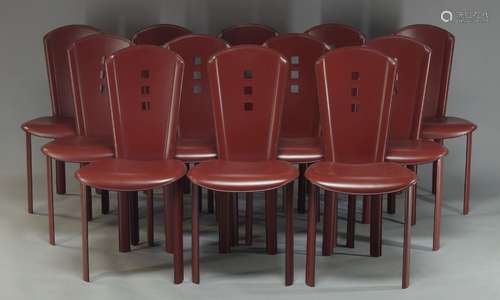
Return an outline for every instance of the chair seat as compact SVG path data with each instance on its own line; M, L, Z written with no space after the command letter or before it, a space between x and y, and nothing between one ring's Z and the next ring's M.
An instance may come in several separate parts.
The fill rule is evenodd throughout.
M365 195L390 193L400 191L416 183L417 178L415 173L395 163L346 164L329 162L318 162L307 169L305 175L308 180L313 184L330 191L351 194L358 194Z
M41 117L26 122L21 125L21 128L25 131L33 135L45 138L59 138L71 136L75 136L75 127L73 118L61 117Z
M401 164L421 164L435 161L448 154L448 149L436 142L424 140L397 140L389 142L385 160Z
M310 163L321 160L323 157L323 153L321 145L319 138L305 137L303 138L280 138L279 146L278 151L278 158L281 160L285 160L289 162L296 163Z
M86 162L92 162L100 159L113 157L114 155L113 144L111 138L78 136L72 136L70 137L60 138L48 143L42 147L42 152L46 155L52 158L60 161L81 163Z
M194 183L205 188L218 191L231 192L255 192L276 189L287 184L298 177L298 170L287 162L276 160L253 162L242 162L219 160L212 160L203 162L191 169L188 173L189 179Z
M214 141L198 139L178 139L176 149L176 158L185 161L192 161L196 162L215 158L217 157L217 150Z
M475 130L477 127L475 124L467 120L455 117L441 117L437 118L424 118L422 125L422 137L425 139L443 139L452 138L460 136L465 135Z
M99 160L81 168L75 172L75 177L83 184L93 187L105 190L124 191L131 191L148 190L162 187L179 179L185 175L186 169L184 163L179 160L164 160L142 161L108 158Z

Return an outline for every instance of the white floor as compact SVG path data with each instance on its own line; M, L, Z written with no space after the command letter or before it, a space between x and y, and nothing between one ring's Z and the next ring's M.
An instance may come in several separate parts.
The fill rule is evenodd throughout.
M470 216L461 216L460 211L462 200L459 192L446 197L443 211L441 251L431 251L432 237L433 204L431 195L424 189L419 189L417 224L413 229L410 289L401 290L402 243L401 204L396 215L384 215L383 256L379 258L368 257L368 225L356 224L356 249L349 249L339 246L332 257L316 257L316 288L307 287L304 282L306 228L305 215L296 215L295 233L295 284L291 287L284 287L284 253L269 257L264 251L263 217L261 203L256 204L254 245L250 247L240 246L230 254L217 254L217 234L213 215L203 214L201 232L201 285L191 284L190 267L190 224L188 204L186 210L184 242L185 280L181 285L173 285L172 257L162 250L162 203L157 194L156 209L156 230L157 246L151 249L144 244L145 236L144 203L141 203L141 245L128 253L118 253L116 206L115 195L112 196L112 214L100 216L99 198L94 197L94 214L97 218L89 224L91 252L91 283L81 281L81 262L78 187L72 177L68 176L68 195L56 196L56 247L47 243L46 186L42 175L35 178L35 215L26 214L25 185L24 175L0 176L0 236L2 240L0 248L0 286L3 299L211 299L305 299L409 299L500 299L500 203L498 197L472 199L472 210ZM279 247L283 251L284 227L280 224ZM340 223L340 244L344 243L345 221ZM320 254L321 238L320 232L316 243ZM184 199L189 204L189 196Z

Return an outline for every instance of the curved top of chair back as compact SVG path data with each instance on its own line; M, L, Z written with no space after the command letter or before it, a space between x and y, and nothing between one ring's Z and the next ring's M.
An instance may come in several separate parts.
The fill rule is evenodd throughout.
M241 25L238 25L226 28L217 36L226 41L233 46L247 44L259 45L263 44L266 40L270 38L278 35L278 32L272 28L268 26L257 24L245 24Z
M374 39L368 42L367 46L378 50L397 61L398 67L394 92L391 108L391 122L389 134L389 139L419 139L424 99L426 92L426 88L431 52L430 48L419 42L413 39L402 36L393 35Z
M98 33L99 29L84 25L69 25L54 29L46 34L43 38L48 77L52 103L52 114L55 116L70 117L74 117L74 104L68 63L67 50L76 40L89 35Z
M353 27L341 24L331 23L326 24L321 24L313 27L305 31L305 33L314 37L322 41L328 45L332 48L338 48L350 46L360 46L365 44L366 39L364 35L357 29Z
M424 108L423 117L437 117L444 116L446 112L446 108L448 92L454 45L454 36L449 32L441 28L431 25L418 24L408 26L398 31L397 34L413 38L428 46L432 51L427 88L427 94L424 103Z
M277 159L277 149L280 126L280 119L283 107L286 78L288 74L288 64L285 58L274 50L265 47L250 45L244 45L231 48L220 52L211 58L208 64L208 70L214 113L214 117L219 158L224 160L243 161L252 161Z
M172 24L156 24L147 27L135 33L132 40L135 44L146 44L153 45L162 46L166 43L178 37L185 35L191 34L190 30L180 26Z
M347 47L329 52L320 58L316 65L316 73L318 80L319 101L325 156L325 160L343 163L367 163L384 161L389 124L391 100L393 92L396 70L396 62L387 56L376 50L365 47Z
M77 131L79 135L90 136L113 137L112 128L105 69L105 59L114 52L123 48L130 46L131 42L128 40L117 36L105 34L94 34L78 40L68 50L69 65L73 94Z
M138 45L129 47L115 52L106 62L106 72L108 76L109 93L115 145L115 157L137 160L156 160L173 158L175 153L176 129L183 74L183 60L179 55L165 48L149 45Z
M209 84L207 73L207 62L211 56L220 51L230 47L224 40L206 35L187 35L176 39L166 44L165 47L177 53L183 58L185 66L180 110L178 132L180 138L209 140L215 144L215 134L213 122L212 104L210 98Z
M280 137L315 137L319 136L319 112L317 96L317 86L314 66L317 59L329 50L328 46L322 42L310 36L303 34L285 34L269 39L264 45L279 52L288 59L290 69L285 99Z

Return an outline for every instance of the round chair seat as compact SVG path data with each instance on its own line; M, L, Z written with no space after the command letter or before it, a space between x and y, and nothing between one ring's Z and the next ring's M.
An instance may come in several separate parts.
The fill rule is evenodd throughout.
M42 147L42 152L46 155L56 160L60 161L81 163L88 162L92 162L100 159L109 158L114 156L113 144L110 138L77 136L74 136L57 139L48 143Z
M271 190L276 189L289 183L298 177L298 170L285 161L274 160L253 162L243 162L219 160L212 160L203 162L191 169L188 173L189 179L195 184L211 190L227 192L253 192Z
M41 117L26 122L21 125L21 127L24 131L36 136L44 138L59 138L71 136L75 136L75 127L73 118L61 117Z
M105 190L124 191L128 191L149 190L161 187L177 180L185 175L186 169L184 163L178 160L163 160L143 161L120 159L108 158L99 160L81 168L75 172L75 176L82 184L93 187Z
M388 147L386 155L386 161L402 164L421 164L435 161L443 157L448 154L448 149L436 142L423 140L397 140L395 141L390 141Z
M320 142L319 138L281 138L279 143L278 156L279 159L294 163L309 163L321 160L323 157L323 153Z
M201 161L209 159L217 158L217 150L214 141L198 139L178 139L176 149L176 158L185 161Z
M305 177L313 184L323 189L335 192L366 195L390 193L400 191L416 183L417 178L415 173L395 163L379 163L357 164L347 164L328 162L319 162L306 169Z
M443 139L452 138L460 136L465 135L475 130L477 127L475 124L467 120L455 117L441 117L437 118L424 118L422 125L422 138L427 139Z

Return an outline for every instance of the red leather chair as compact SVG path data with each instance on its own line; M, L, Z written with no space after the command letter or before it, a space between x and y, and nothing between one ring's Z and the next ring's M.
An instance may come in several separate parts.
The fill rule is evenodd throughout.
M176 153L176 158L181 160L188 164L193 163L197 163L209 159L213 159L217 157L217 153L213 120L212 107L210 96L208 79L206 66L208 61L211 56L220 51L230 47L224 40L206 35L187 35L178 38L166 44L165 47L179 54L183 59L185 63L185 68L181 101L177 144ZM208 209L209 213L213 212L214 205L213 198L213 192L208 191ZM200 210L202 206L201 199L201 189L200 187L198 198L200 202L199 206Z
M338 48L350 46L360 46L365 44L366 40L365 36L360 31L355 28L341 24L330 23L326 24L321 24L313 27L305 31L305 33L318 39L322 41L333 49L334 48Z
M217 191L217 200L221 209L219 222L226 223L223 228L226 232L221 234L222 239L219 246L229 252L230 241L227 237L231 228L231 193L265 191L267 252L272 255L277 253L276 203L277 189L286 186L288 198L286 204L287 231L286 238L286 285L293 284L293 206L291 197L293 190L292 182L297 176L297 170L287 162L277 160L278 142L281 116L284 102L286 78L288 74L288 63L278 52L264 47L247 45L232 48L218 53L208 62L208 74L210 83L219 159L205 161L191 169L188 174L194 188L198 186ZM199 284L199 230L197 200L193 198L192 219L192 281Z
M132 40L135 44L145 44L161 46L174 39L186 35L191 34L190 30L180 26L171 24L156 24L147 27L135 33Z
M436 162L438 169L436 180L437 191L435 197L433 250L439 250L442 189L442 159L448 153L448 149L436 142L420 139L423 106L426 90L431 51L427 46L413 39L397 35L378 38L368 42L367 46L376 49L398 61L398 75L393 98L391 112L391 121L389 135L389 143L386 155L386 160L408 166L411 170L415 171L418 164ZM390 205L389 211L394 211L395 205L395 193L387 200ZM416 195L414 197L412 223L415 223Z
M449 32L436 26L430 25L417 24L408 26L400 30L397 34L410 37L415 39L430 47L432 51L428 83L428 90L424 105L422 129L422 137L425 139L434 140L440 143L445 139L458 137L466 135L467 139L464 192L463 215L468 214L469 210L470 180L470 173L472 142L472 133L477 127L476 125L467 120L446 115L446 108L454 45L454 36ZM433 165L434 182L432 191L437 192L436 178L439 172L437 162Z
M228 42L232 46L247 44L261 45L268 39L278 35L278 32L272 28L268 26L257 24L245 24L243 25L238 25L226 28L218 36L218 37Z
M322 42L310 36L303 34L284 34L267 40L264 45L279 52L288 59L290 66L280 137L278 154L277 158L298 164L300 172L298 187L298 212L305 213L305 183L304 174L307 164L322 160L323 154L320 139L319 112L317 97L317 86L314 66L317 59L329 50L328 46Z
M316 75L318 79L319 102L324 146L324 161L316 163L307 169L305 176L312 184L308 206L308 223L306 273L306 284L314 287L316 228L316 219L317 209L315 199L318 187L332 193L345 193L351 195L370 195L372 200L370 255L379 257L381 250L381 221L376 217L381 209L381 194L409 189L409 196L406 204L404 240L403 245L403 289L409 285L409 267L411 226L410 217L412 208L411 204L416 177L415 173L394 163L384 162L392 95L396 72L396 63L390 58L375 50L364 47L349 47L329 52L319 59L316 65ZM325 206L331 210L333 206L328 202ZM328 213L335 218L336 212ZM326 197L329 202L334 197Z
M48 77L52 103L52 116L42 117L31 120L22 124L21 128L25 131L26 141L27 183L27 205L28 213L33 213L32 165L31 135L44 138L54 139L74 135L75 131L73 103L66 50L72 43L80 38L93 34L98 33L98 29L89 26L81 25L68 25L53 30L46 34L43 39L44 43ZM65 166L63 162L56 162L56 171L57 193L61 194L65 194Z
M42 152L46 155L47 163L48 199L49 243L55 245L54 220L54 212L52 172L52 160L64 162L78 163L84 165L90 162L104 158L113 157L114 153L112 139L111 115L109 111L104 63L105 58L115 51L129 46L131 41L118 37L105 34L95 34L77 40L68 50L69 67L73 93L75 117L77 128L77 135L56 139L42 147ZM107 214L109 207L108 191L102 191L102 213ZM90 187L87 191L87 201L90 219L92 214L92 201Z
M88 242L88 230L86 198L86 187L91 187L122 192L118 202L119 206L127 205L124 192L146 191L163 187L166 210L172 210L175 219L172 223L176 226L171 231L176 235L172 241L174 250L174 282L179 283L183 281L182 238L182 193L176 184L185 174L185 165L180 161L174 159L175 152L177 123L183 72L183 62L180 56L169 50L160 47L148 45L139 45L116 51L106 62L106 73L108 77L109 94L113 128L115 158L102 159L81 168L75 174L81 185L82 240L83 260L83 280L89 281ZM120 224L120 230L128 232L127 224ZM166 231L167 241L172 237Z

